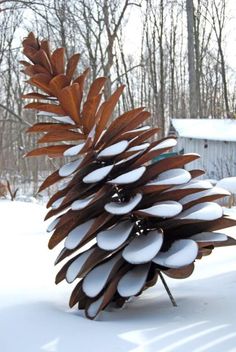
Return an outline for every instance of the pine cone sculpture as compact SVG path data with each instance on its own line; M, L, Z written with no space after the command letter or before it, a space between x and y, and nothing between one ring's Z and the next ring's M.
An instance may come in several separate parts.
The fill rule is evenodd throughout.
M154 285L162 273L173 278L186 278L193 272L195 260L211 253L213 247L235 244L235 240L219 232L221 229L235 225L234 221L224 216L221 206L214 202L229 192L212 186L209 182L195 179L204 173L200 170L187 171L183 166L200 157L196 154L178 155L163 159L162 155L176 145L176 139L172 137L155 140L158 129L142 125L151 115L142 107L126 112L110 121L125 86L119 87L108 99L102 102L102 90L106 81L104 77L97 78L91 85L85 97L84 90L85 81L89 70L85 70L80 76L73 78L79 59L79 54L74 55L65 63L64 49L60 48L51 53L47 40L41 42L31 33L23 42L24 54L31 62L21 61L25 68L23 72L30 77L28 82L43 93L32 92L23 97L38 100L25 106L26 109L36 109L43 115L51 118L52 122L37 123L27 131L44 133L37 143L52 143L29 152L27 156L71 157L72 161L68 162L48 177L40 187L40 191L60 181L66 181L57 193L52 196L47 205L51 209L45 218L56 217L48 228L49 232L54 231L48 243L50 250L64 240L64 247L56 260L56 264L68 258L56 276L56 284L65 279L68 283L77 282L70 297L70 307L78 304L79 309L84 309L87 317L93 319L110 304L121 306L131 297L139 295L146 289Z

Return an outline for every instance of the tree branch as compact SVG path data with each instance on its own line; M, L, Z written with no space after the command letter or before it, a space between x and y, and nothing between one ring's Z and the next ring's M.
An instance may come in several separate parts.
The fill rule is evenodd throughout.
M12 110L1 103L0 102L0 107L7 111L10 114L20 121L22 123L28 126L30 126L32 125L28 122L22 119L23 118Z

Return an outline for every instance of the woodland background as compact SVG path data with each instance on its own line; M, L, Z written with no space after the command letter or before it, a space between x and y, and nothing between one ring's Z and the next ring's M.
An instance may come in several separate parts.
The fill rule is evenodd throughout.
M126 84L126 90L120 102L118 113L139 106L144 106L152 112L151 125L161 127L160 137L168 133L171 118L236 118L236 73L227 60L225 49L228 39L228 24L233 22L230 1L224 0L60 0L8 1L0 0L0 176L0 180L8 179L13 186L20 186L23 192L35 193L41 180L60 164L60 160L23 158L25 153L34 148L36 136L25 134L26 129L39 118L36 114L22 108L27 103L20 98L29 90L19 62L23 57L21 50L21 41L31 30L40 38L50 39L53 48L63 46L68 57L78 51L82 54L79 70L91 67L90 82L99 76L107 76L108 80L104 93L106 97L122 83Z

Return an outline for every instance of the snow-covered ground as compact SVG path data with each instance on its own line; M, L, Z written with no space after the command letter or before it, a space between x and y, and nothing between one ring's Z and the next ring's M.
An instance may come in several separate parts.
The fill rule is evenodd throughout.
M183 280L166 279L179 307L172 307L160 281L154 288L150 289L139 298L131 302L122 310L103 312L97 321L90 321L84 318L82 314L75 310L69 310L67 304L72 287L67 284L54 285L54 276L56 271L52 265L58 251L50 252L47 247L48 235L45 230L47 225L42 222L46 210L42 205L2 200L0 204L1 233L0 264L0 352L37 352L41 351L56 352L175 352L231 352L236 351L236 310L234 306L236 290L236 247L229 247L215 250L212 255L196 263L195 272L190 278ZM236 228L232 233L236 234Z

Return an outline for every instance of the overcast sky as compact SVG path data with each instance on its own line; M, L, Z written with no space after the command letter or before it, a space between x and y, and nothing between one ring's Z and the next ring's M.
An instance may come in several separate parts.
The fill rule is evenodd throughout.
M225 39L226 37L226 53L229 65L236 71L236 0L228 0L229 14L228 13L229 20L227 23L226 33Z
M236 76L236 0L225 0L228 2L227 7L228 8L227 15L228 20L227 21L224 34L225 38L225 53L227 64L234 70ZM131 11L129 20L127 26L127 31L124 33L127 39L125 44L125 48L126 52L134 53L140 43L140 40L142 32L142 27L143 26L139 25L140 21L140 10L134 6Z

